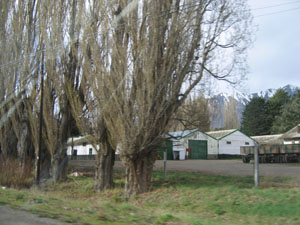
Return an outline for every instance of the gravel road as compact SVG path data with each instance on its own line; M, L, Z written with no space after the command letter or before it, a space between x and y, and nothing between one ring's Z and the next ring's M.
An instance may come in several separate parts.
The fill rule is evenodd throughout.
M170 160L166 162L168 171L176 171L199 172L209 174L231 176L253 176L253 163L244 164L241 160L188 160L180 161L174 160ZM300 178L300 163L289 163L285 164L275 163L268 164L260 164L260 176L281 177L289 177ZM74 168L74 170L93 170L94 165L96 161L78 160L74 160L69 162L70 166ZM157 160L154 167L155 170L163 170L163 160ZM121 169L124 167L120 161L115 161L115 169Z
M58 221L46 218L42 218L35 215L27 212L14 209L11 208L7 206L0 205L0 225L67 225L67 223L58 222Z

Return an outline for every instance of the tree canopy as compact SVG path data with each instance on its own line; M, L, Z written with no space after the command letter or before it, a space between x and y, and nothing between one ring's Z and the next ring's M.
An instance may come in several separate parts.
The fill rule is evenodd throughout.
M265 99L261 97L256 97L251 99L249 103L247 104L244 112L243 113L243 119L241 125L241 131L248 135L249 136L266 135L270 133L270 122L268 119L268 107L267 103Z
M274 129L273 128L275 120L276 117L280 115L284 105L289 103L290 99L290 97L287 92L280 88L276 92L268 101L268 112L269 116L268 120L272 123L271 126L272 126L271 131L272 134L279 132Z
M260 97L251 99L251 100L246 106L243 116L242 126L241 129L249 135L256 135L277 134L284 133L298 124L299 124L299 106L300 92L299 92L293 96L289 96L287 92L282 89L278 89L276 92L268 101Z
M294 95L290 101L287 101L287 103L283 105L283 107L280 112L275 118L275 120L272 127L272 133L282 133L286 132L294 127L300 123L300 91L298 91L298 94Z

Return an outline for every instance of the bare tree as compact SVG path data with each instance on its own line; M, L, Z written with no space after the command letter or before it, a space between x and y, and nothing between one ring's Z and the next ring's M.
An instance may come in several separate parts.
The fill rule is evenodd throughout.
M233 96L230 96L228 100L229 101L224 104L224 128L229 129L238 129L240 126L240 122L238 118L236 105L236 101Z
M34 44L36 43L36 38L34 30L32 29L36 24L36 13L34 12L35 2L34 0L30 0L26 1L6 1L1 4L1 36L1 47L3 51L0 55L1 68L0 72L1 82L1 107L2 111L1 116L1 130L5 132L1 136L3 136L1 146L6 149L5 152L15 149L22 166L28 156L34 154L34 152L31 143L28 115L24 101L24 97L28 94L26 90L28 83L28 75L33 71L32 69L35 62L29 57L32 52ZM5 142L11 143L7 147ZM7 132L7 128L12 131Z
M67 161L67 141L71 134L72 122L74 119L72 115L70 102L66 94L70 88L77 90L79 84L80 68L78 48L79 47L77 41L80 34L81 24L80 15L78 15L81 11L84 5L84 1L71 0L69 1L52 2L48 6L46 1L41 7L40 22L41 20L41 32L46 51L46 56L43 62L45 66L45 72L44 76L48 76L45 83L45 109L43 112L44 117L43 119L45 127L44 132L44 139L51 156L51 172L54 183L66 178ZM68 45L64 44L67 40Z
M55 182L65 177L65 173L67 160L66 152L67 146L67 140L70 136L72 126L72 122L76 121L76 125L82 134L88 135L89 142L95 146L98 151L97 158L96 181L96 189L100 190L104 190L113 186L112 177L112 168L114 161L114 152L108 140L109 134L101 118L94 118L97 113L94 109L94 97L91 95L89 85L85 80L84 71L82 65L85 60L82 51L86 46L84 43L89 40L89 37L85 37L87 30L94 20L95 12L86 12L84 1L71 0L56 2L50 5L44 6L40 21L43 21L43 30L42 35L46 45L46 49L51 49L50 51L46 52L45 69L47 76L47 80L45 90L45 98L44 123L45 127L44 134L44 139L47 147L51 155L52 169L52 175ZM58 45L64 49L55 48L51 48ZM88 59L86 65L92 66ZM96 147L100 144L100 150ZM85 57L89 57L88 53ZM52 31L49 34L48 30Z
M201 80L205 73L219 79L229 79L235 69L242 68L244 61L244 55L249 39L249 24L251 17L244 1L219 0L215 1L206 0L197 2L176 0L172 1L132 1L120 0L116 2L101 2L101 7L106 8L105 12L93 28L94 38L89 41L90 61L86 68L89 72L88 78L100 111L114 143L118 143L120 150L120 156L126 168L126 175L125 194L128 196L148 191L151 183L152 170L156 154L156 147L161 136L165 133L171 117L185 100L190 92ZM110 20L114 17L114 22Z
M88 84L83 81L81 83L79 92L75 93L74 91L70 90L68 93L68 97L70 101L72 112L76 121L77 126L82 134L85 134L87 139L93 146L97 153L96 158L95 190L99 191L103 191L114 187L113 176L113 169L115 158L115 147L112 142L110 134L100 113L99 115L96 105L94 97L91 96L91 92ZM85 80L84 76L82 80Z
M187 99L183 105L181 105L181 106L173 117L174 119L170 122L169 131L179 131L195 129L199 129L202 131L209 131L210 127L209 108L208 104L208 100L206 99L205 98L203 94L202 94L194 99Z

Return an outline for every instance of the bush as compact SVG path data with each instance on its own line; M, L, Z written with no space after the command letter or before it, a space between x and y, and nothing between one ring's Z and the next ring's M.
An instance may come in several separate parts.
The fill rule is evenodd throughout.
M9 158L0 158L0 185L8 187L19 188L28 188L32 186L33 182L34 176L33 177L32 163L28 161L22 166L20 162L18 160Z

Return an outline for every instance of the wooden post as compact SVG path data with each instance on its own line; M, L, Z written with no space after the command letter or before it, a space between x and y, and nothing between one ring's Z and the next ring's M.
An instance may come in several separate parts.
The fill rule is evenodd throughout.
M257 144L255 144L254 155L254 176L255 186L258 187L259 187L259 153L258 155L259 151L259 145Z
M166 183L167 179L167 150L165 150L164 153L164 180Z

